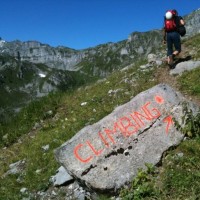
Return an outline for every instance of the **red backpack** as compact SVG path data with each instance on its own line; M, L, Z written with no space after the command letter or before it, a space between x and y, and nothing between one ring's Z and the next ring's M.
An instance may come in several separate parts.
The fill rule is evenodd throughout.
M175 31L177 29L176 20L175 22L175 17L176 13L172 10L167 11L168 15L170 12L172 15L173 16L169 19L165 18L167 17L165 15L164 24L164 28L166 31L167 32Z

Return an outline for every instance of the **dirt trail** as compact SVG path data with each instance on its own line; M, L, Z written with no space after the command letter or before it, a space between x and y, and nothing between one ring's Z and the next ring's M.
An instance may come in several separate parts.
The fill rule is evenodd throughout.
M200 98L196 96L190 95L186 93L181 92L180 90L180 85L177 80L178 76L170 75L170 70L166 61L165 65L166 63L165 67L159 68L156 73L155 76L157 79L159 83L165 83L169 85L176 90L179 91L188 99L194 102L200 106ZM179 57L177 58L184 58L188 56L188 53L184 47L183 45L182 51Z

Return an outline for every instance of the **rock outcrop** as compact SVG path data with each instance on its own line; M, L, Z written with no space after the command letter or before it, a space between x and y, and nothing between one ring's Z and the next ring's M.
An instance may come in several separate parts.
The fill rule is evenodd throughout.
M184 136L175 124L179 124L183 128L186 123L182 120L186 110L192 110L195 116L198 111L198 107L191 102L187 102L185 98L167 85L160 84L152 88L139 94L129 102L115 109L112 113L93 125L87 126L78 132L72 139L68 141L55 151L56 158L66 169L71 176L83 183L88 187L100 191L116 191L130 181L135 177L139 168L145 168L145 163L150 163L154 165L160 162L163 153L173 146L177 145L183 140Z

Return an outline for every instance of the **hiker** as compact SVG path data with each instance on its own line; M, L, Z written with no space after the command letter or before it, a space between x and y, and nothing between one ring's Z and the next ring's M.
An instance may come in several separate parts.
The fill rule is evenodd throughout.
M184 27L185 23L182 17L180 16L178 16L178 12L175 10L170 10L165 13L164 29L163 34L164 44L168 43L167 44L167 56L168 56L167 60L168 64L171 69L175 68L174 59L174 57L178 55L181 51L181 39L178 30L179 27ZM173 48L175 48L174 52L173 49Z

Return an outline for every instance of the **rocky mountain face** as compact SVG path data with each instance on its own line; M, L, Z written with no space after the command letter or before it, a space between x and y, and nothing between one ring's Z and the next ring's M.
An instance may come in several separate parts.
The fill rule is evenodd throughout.
M184 17L186 24L187 33L187 37L192 36L196 34L200 33L200 9L197 10L188 15Z
M51 68L44 64L40 63L35 63L27 61L22 61L18 60L11 56L6 55L0 55L0 117L0 122L10 116L11 113L19 111L25 105L35 99L45 96L51 92L59 90L64 91L72 88L77 87L93 79L93 77L90 77L77 71L70 71Z
M148 54L154 53L161 57L166 55L160 52L160 48L162 40L162 30L153 30L146 32L134 32L129 35L128 39L115 43L108 43L96 46L96 47L79 50L72 49L60 46L58 47L52 47L46 44L43 44L37 41L31 41L23 42L19 41L7 42L1 39L0 40L0 90L1 96L0 101L1 105L0 110L0 115L7 110L21 108L25 103L33 100L39 97L46 95L50 92L60 89L67 89L84 83L96 77L105 77L113 71L120 69L128 65L147 59ZM187 33L186 37L189 37L200 32L200 10L196 10L189 15L185 16ZM16 96L18 100L16 103Z
M40 63L44 64L50 68L53 68L70 71L82 71L88 73L92 75L105 76L115 68L119 68L136 60L142 56L152 52L153 48L158 48L161 35L159 30L142 33L136 32L130 35L128 39L117 43L109 43L86 49L78 51L64 47L57 47L55 48L48 45L40 43L36 41L31 41L23 42L17 41L9 42L1 41L0 50L2 55L8 55L13 57L21 61L28 61L35 64ZM100 67L101 69L103 64L103 69L99 70Z
M79 63L82 59L84 55L83 55L79 52L78 51L63 47L60 47L54 48L46 44L43 44L39 42L35 41L30 41L24 42L18 41L14 41L12 42L5 42L1 44L0 50L2 54L7 54L18 59L19 60L24 61L28 61L34 63L42 63L47 65L48 67L66 70L71 70L76 71L75 67L77 63Z

